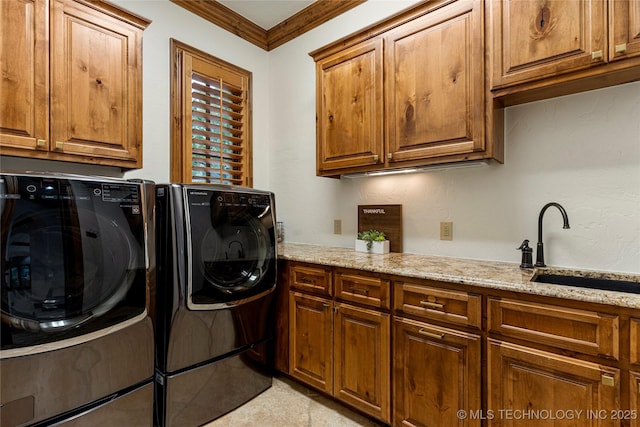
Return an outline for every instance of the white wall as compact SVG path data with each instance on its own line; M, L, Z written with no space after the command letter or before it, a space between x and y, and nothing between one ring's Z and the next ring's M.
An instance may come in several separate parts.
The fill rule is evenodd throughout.
M402 176L339 180L315 177L315 67L307 53L407 7L416 1L371 0L268 53L164 0L116 0L120 5L153 21L144 33L143 62L143 116L144 168L125 175L165 182L169 180L169 41L172 37L253 72L254 152L254 186L276 192L278 219L285 223L286 241L351 247L355 236L358 204L403 204L405 252L517 262L521 259L516 247L527 237L535 246L539 208L549 201L557 201L567 209L572 229L563 231L559 211L550 208L545 215L544 232L547 265L640 273L640 82L514 107L506 109L506 160L504 165L424 173ZM118 169L31 160L2 158L2 168L54 170L92 174L119 175ZM454 221L454 241L439 241L439 221ZM343 220L343 235L333 235L333 219Z
M520 252L515 250L526 237L535 249L539 211L547 202L556 201L566 207L572 228L563 231L560 213L553 207L544 216L545 259L548 265L640 273L640 82L510 108L506 109L505 144L505 165L431 172L400 176L337 180L315 177L315 65L308 53L387 15L394 9L402 9L391 2L370 1L273 51L270 56L271 89L282 88L288 96L272 98L270 186L276 193L279 219L285 223L286 241L352 247L357 227L357 204L403 204L404 252L515 262L520 262ZM453 241L439 241L439 221L453 221ZM343 235L333 235L333 219L342 219Z

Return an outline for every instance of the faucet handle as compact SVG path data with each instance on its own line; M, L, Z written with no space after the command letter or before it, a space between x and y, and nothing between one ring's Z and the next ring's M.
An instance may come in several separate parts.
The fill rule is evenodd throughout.
M529 240L525 239L522 243L517 249L522 251L522 257L521 261L520 268L532 268L534 267L532 259L532 248L529 247Z
M526 238L518 248L515 249L520 250L530 249L529 244L529 240L527 239Z

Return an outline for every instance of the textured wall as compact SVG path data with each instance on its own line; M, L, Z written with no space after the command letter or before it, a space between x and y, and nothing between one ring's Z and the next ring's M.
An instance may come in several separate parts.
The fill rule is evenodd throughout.
M508 108L506 112L506 157L504 165L495 164L488 167L437 171L400 176L337 180L315 177L315 65L307 53L381 18L389 12L390 2L369 2L278 49L270 56L272 87L282 88L287 96L272 99L270 186L276 193L279 219L284 221L287 241L351 247L357 231L357 204L401 203L404 207L404 252L519 262L520 254L516 249L525 238L536 244L538 215L543 205L551 201L559 202L567 209L572 228L563 231L560 213L552 207L544 216L545 256L548 265L640 273L640 82ZM452 241L439 241L439 221L453 221L454 236ZM333 235L333 219L342 219L343 235ZM368 13L371 19L361 20Z

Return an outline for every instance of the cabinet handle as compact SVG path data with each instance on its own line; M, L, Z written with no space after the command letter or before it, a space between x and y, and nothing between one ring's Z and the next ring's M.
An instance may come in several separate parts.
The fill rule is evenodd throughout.
M301 277L299 280L299 282L307 284L310 284L315 285L315 280L309 279L305 277Z
M426 301L427 300L423 300L419 302L421 303L420 304L428 308L439 309L444 309L445 305L445 304L438 303Z
M597 59L601 59L603 56L603 51L601 50L596 51L592 52L592 58L593 60Z
M327 308L331 305L328 303L323 303L323 305L322 303L323 307Z
M602 384L605 386L615 386L615 378L612 376L606 374L602 374L601 377Z
M375 163L378 163L379 159L379 155L375 154L374 156L373 154L373 159Z
M64 147L64 142L57 141L55 144L55 149L58 150L62 150Z
M428 331L422 328L418 330L418 333L425 336L438 339L443 339L445 335L446 334L440 333L436 333Z
M42 139L38 139L36 143L37 145L37 147L45 147L46 145L46 140Z
M367 295L369 291L366 289L358 288L354 287L350 287L349 290L355 293L361 293Z
M391 160L393 159L393 153L388 153L387 156L388 159Z
M622 43L622 44L615 45L615 53L625 53L627 49L627 45L626 43Z

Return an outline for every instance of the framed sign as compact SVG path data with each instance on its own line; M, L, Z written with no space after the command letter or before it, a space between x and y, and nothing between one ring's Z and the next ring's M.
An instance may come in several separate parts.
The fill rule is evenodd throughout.
M385 233L386 237L390 242L390 252L402 252L403 248L402 241L402 205L397 205L358 205L358 232L374 229Z

